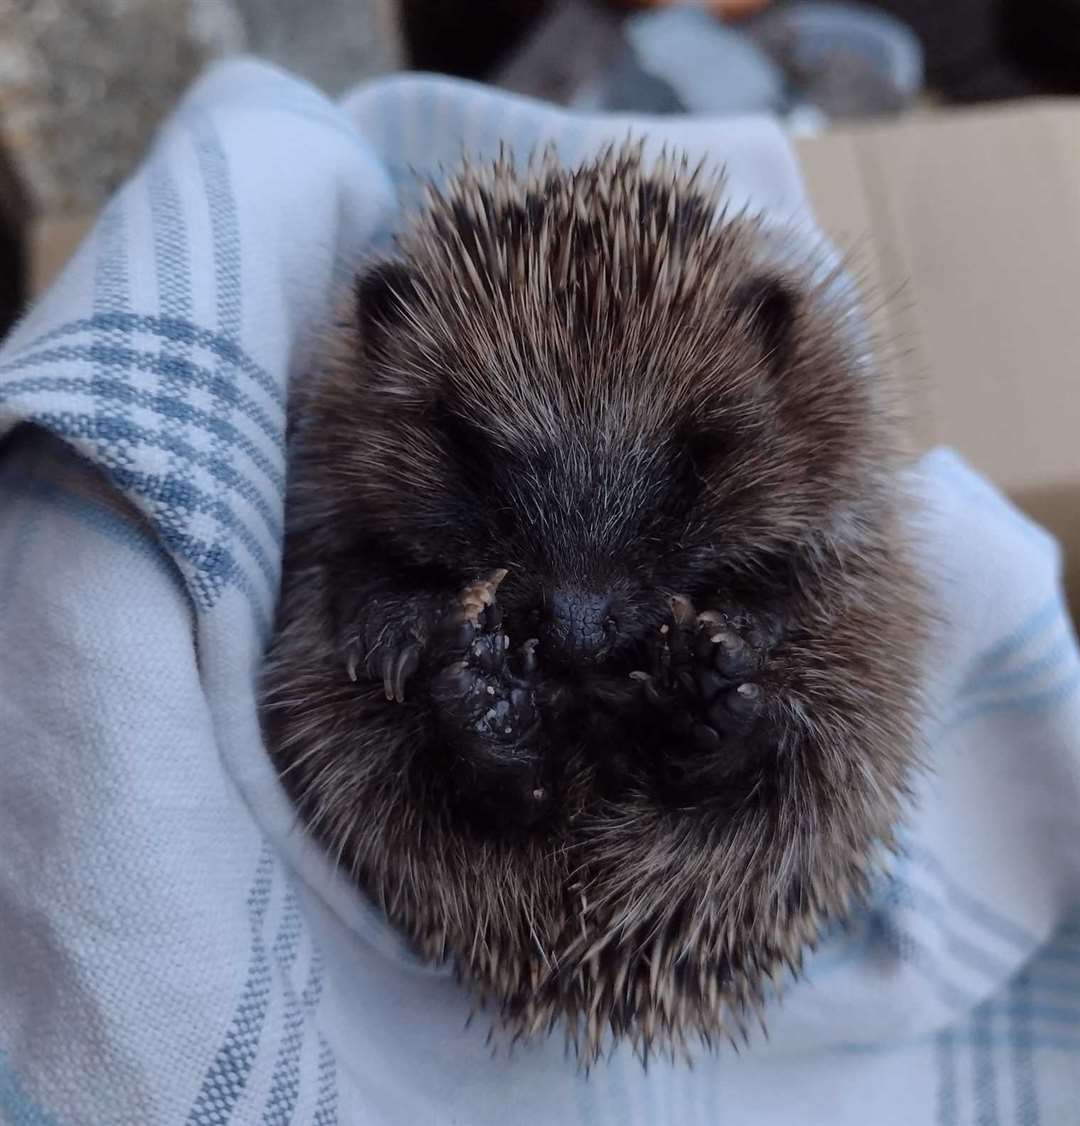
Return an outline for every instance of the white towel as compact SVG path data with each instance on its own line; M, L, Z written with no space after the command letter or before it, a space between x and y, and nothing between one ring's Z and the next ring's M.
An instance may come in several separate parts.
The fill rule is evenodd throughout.
M505 141L521 153L550 138L570 163L633 128L729 165L731 197L781 219L808 220L796 163L779 129L771 123L582 118L466 84L414 76L378 81L333 106L305 84L242 60L211 71L177 110L141 169L114 199L60 280L11 334L0 353L0 661L0 1116L27 1126L195 1124L612 1124L761 1126L1080 1123L1080 659L1060 590L1057 546L948 451L928 455L918 470L926 560L949 617L936 665L931 768L923 777L905 852L867 910L827 941L748 1049L701 1056L693 1069L618 1052L586 1078L564 1056L559 1037L492 1059L481 1020L466 1029L467 997L448 974L417 964L360 893L341 879L298 827L259 740L254 686L279 578L284 472L283 431L289 378L300 377L335 285L364 250L381 242L410 194L409 165L422 172Z

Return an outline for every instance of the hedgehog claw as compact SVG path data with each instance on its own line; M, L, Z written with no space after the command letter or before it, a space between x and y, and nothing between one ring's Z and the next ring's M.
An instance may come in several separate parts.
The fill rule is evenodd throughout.
M732 629L721 629L709 635L709 631L703 631L701 637L704 647L700 654L703 660L713 654L713 663L718 672L730 679L751 671L755 662L755 654L749 644Z
M762 693L759 685L751 682L747 682L740 685L735 689L727 694L726 700L728 707L737 712L743 714L755 713L760 709L762 701Z
M652 671L631 673L646 701L654 708L668 714L669 731L688 739L694 747L707 752L730 751L734 761L741 758L738 740L749 736L765 712L766 692L753 678L763 672L769 650L782 636L776 621L708 609L698 613L688 598L678 596L671 599L672 621L661 630L651 655Z
M675 625L680 628L690 625L695 619L695 612L693 604L690 599L684 596L678 595L670 598L670 605Z
M405 684L418 670L420 663L420 646L413 642L408 644L394 657L389 657L383 661L384 689L388 700L403 703L405 699Z

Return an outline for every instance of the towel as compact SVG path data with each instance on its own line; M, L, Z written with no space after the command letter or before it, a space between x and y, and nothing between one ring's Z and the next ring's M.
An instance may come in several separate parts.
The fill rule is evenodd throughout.
M1059 548L949 450L932 451L914 469L921 556L946 618L933 658L930 749L903 844L866 908L828 937L770 1011L769 1036L699 1054L694 1066L658 1059L646 1070L623 1048L583 1075L555 1037L493 1056L462 988L445 969L423 965L302 831L259 740L256 683L279 583L285 463L284 428L291 385L303 378L335 292L366 253L383 246L416 193L414 172L438 175L463 149L490 157L503 141L520 155L549 140L570 164L633 132L728 166L728 197L808 236L814 233L794 156L777 124L767 121L581 117L465 83L413 74L375 81L334 104L287 74L241 59L206 73L165 124L141 168L110 202L62 276L8 336L0 355L0 1117L21 1126L295 1124L747 1126L1078 1123L1080 1112L1080 658L1059 582Z

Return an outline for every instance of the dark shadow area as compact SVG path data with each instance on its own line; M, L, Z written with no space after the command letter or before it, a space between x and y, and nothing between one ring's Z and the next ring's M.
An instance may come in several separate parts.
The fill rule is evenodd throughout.
M25 228L27 213L25 198L4 156L2 143L0 146L0 340L4 337L19 315L26 298L26 283L28 267L25 243Z
M483 79L508 56L552 5L549 0L493 0L489 3L477 3L473 0L403 0L401 7L403 32L411 66L415 69L431 71L473 79Z

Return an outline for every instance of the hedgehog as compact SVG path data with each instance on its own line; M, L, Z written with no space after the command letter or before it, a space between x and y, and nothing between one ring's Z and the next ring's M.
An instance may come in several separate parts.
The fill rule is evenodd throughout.
M293 408L282 597L262 687L264 728L272 760L307 829L425 960L451 966L510 1043L561 1032L586 1068L624 1039L642 1059L743 1037L826 930L864 901L895 840L918 761L927 601L913 552L903 420L895 387L852 327L859 311L812 256L791 255L759 215L723 209L724 175L667 150L649 163L639 139L566 169L551 149L526 163L469 160L427 191L388 254L364 263Z

